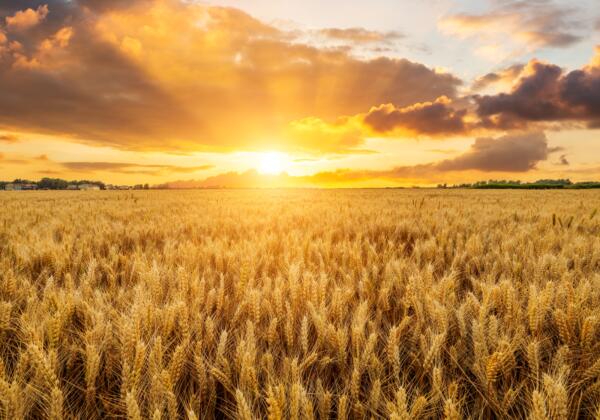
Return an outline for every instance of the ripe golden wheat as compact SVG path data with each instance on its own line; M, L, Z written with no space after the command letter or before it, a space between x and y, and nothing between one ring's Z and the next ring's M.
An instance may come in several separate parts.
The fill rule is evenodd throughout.
M283 191L41 192L0 194L0 417L5 419L48 418L209 419L214 418L267 419L386 418L396 419L527 418L533 419L600 418L600 216L600 193L592 191Z

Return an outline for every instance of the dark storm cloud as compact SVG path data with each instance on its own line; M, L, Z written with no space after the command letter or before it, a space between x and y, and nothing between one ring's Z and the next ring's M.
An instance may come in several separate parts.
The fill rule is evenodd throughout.
M529 122L552 122L569 120L587 122L591 126L600 119L600 69L597 56L592 63L584 68L566 73L558 66L534 61L528 64L525 73L509 93L503 93L492 95L479 96L475 98L478 105L477 113L487 125L503 128L509 128L523 125Z

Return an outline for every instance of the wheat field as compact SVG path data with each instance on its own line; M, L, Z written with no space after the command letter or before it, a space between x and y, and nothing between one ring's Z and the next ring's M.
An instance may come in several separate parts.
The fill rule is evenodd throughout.
M71 192L20 192L0 194L0 417L5 419L44 418L210 419L214 418L323 419L529 418L534 419L600 418L600 214L600 192L589 191L330 190Z

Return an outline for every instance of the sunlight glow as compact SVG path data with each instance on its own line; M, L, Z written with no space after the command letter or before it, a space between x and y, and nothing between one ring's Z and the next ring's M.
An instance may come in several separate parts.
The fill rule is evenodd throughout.
M277 175L285 171L289 164L289 160L286 154L279 152L267 152L260 155L260 159L258 169L259 172L263 174L273 175Z

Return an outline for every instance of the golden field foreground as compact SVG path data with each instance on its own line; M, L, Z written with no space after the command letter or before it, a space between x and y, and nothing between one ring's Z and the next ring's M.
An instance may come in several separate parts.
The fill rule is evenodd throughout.
M0 418L121 418L138 419L265 418L274 419L375 418L409 419L434 418L526 418L535 419L600 418L600 213L600 191L511 191L405 190L257 191L23 192L0 193Z

